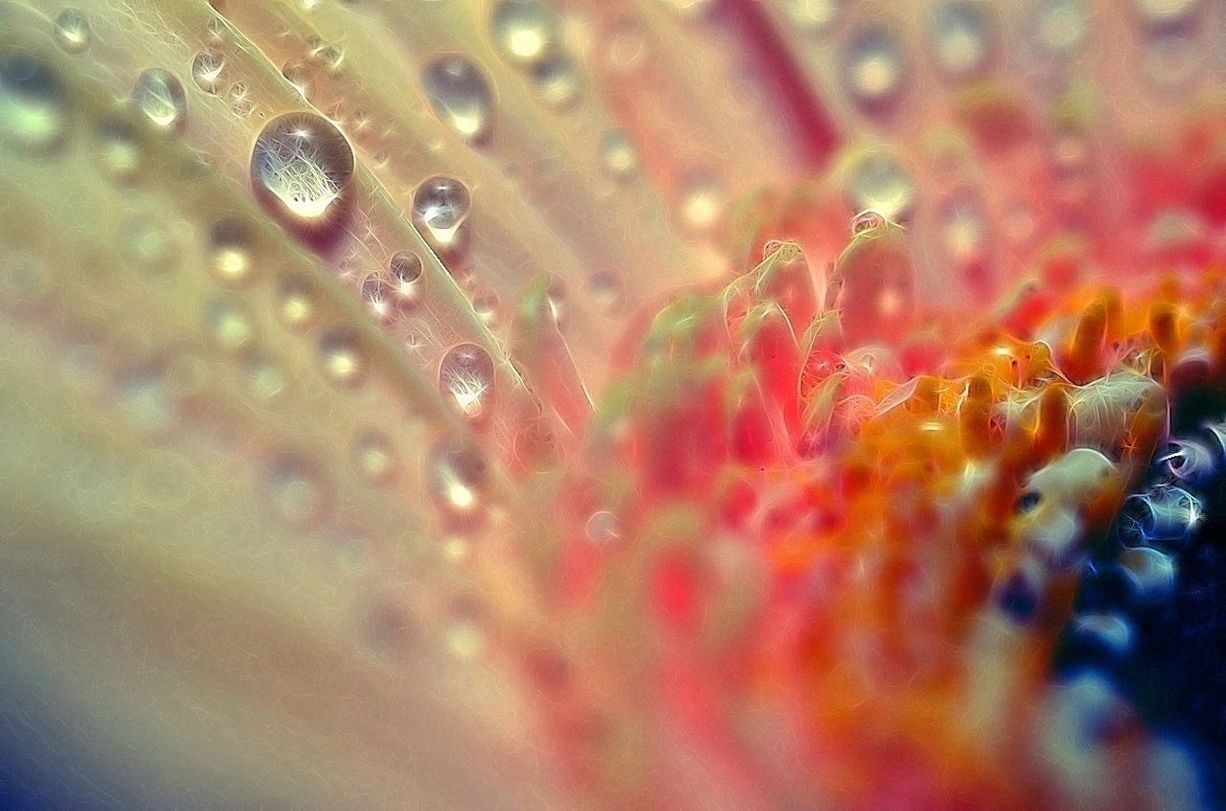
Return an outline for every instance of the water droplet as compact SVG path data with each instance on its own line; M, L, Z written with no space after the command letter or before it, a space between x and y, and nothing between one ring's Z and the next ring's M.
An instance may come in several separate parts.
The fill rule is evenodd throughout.
M871 27L863 30L850 41L844 59L844 73L846 85L855 102L866 112L874 114L884 112L893 106L899 97L905 75L904 55L891 31L883 27Z
M620 529L617 517L614 513L606 510L598 510L591 515L586 524L586 534L591 541L601 544L608 543L620 538Z
M305 99L311 99L315 88L312 76L312 69L304 59L291 59L284 63L282 70L282 75L298 92Z
M505 57L520 64L531 64L546 55L555 46L558 36L556 20L550 10L539 0L500 0L495 5L491 14L491 25L494 41Z
M127 184L133 182L141 170L144 157L144 146L140 134L131 122L123 118L109 117L100 124L96 146L97 164L101 172L118 184Z
M941 240L950 259L957 265L966 265L981 258L986 247L986 223L981 208L972 200L956 200L946 203L939 217Z
M495 381L495 373L493 361L488 353L482 347L465 342L450 349L441 362L439 374L439 386L444 398L454 403L460 413L466 417L475 419L483 416L493 398Z
M1089 27L1089 17L1080 0L1047 0L1035 11L1035 39L1041 49L1056 55L1067 56L1077 51L1087 35Z
M1204 62L1204 54L1193 39L1178 32L1173 32L1156 37L1144 45L1141 62L1144 75L1159 89L1177 89L1194 81L1201 75Z
M893 156L880 152L872 152L861 156L852 162L846 175L845 188L852 209L858 211L873 211L893 222L905 224L909 221L915 202L915 186L911 178L899 162Z
M134 84L133 98L139 109L155 126L167 130L181 129L186 119L186 98L182 84L175 75L165 69L156 68L143 71Z
M255 100L247 85L242 82L237 82L230 87L227 93L227 99L233 112L240 117L246 117L251 115L255 108Z
M17 53L0 56L0 142L35 152L50 151L60 145L65 132L67 114L65 92L59 77L48 64L29 54Z
M147 434L164 436L173 428L178 419L178 411L175 397L162 369L155 366L142 368L121 376L117 382L116 395L116 406L122 417L134 427Z
M206 49L197 53L193 60L191 73L194 81L200 89L209 94L216 94L220 88L225 67L225 57L217 51Z
M1193 16L1203 6L1203 0L1133 0L1133 4L1137 12L1146 24L1156 28L1170 28L1179 26L1189 22Z
M253 237L247 225L240 220L228 218L217 221L210 229L209 244L209 269L214 278L227 286L236 286L244 284L254 275L255 269L252 254Z
M367 362L357 330L347 327L335 327L324 334L320 340L319 351L322 370L325 376L336 385L346 387L354 387L360 384L366 376Z
M79 10L72 8L65 8L56 16L54 33L56 42L62 50L68 53L75 54L81 53L88 49L92 40L92 31L87 17Z
M491 289L481 289L474 292L471 298L473 310L486 326L493 328L497 321L500 299L496 292Z
M431 454L430 471L430 488L441 512L448 518L461 521L476 517L483 505L487 474L486 461L479 451L470 446L458 446L447 444L439 444L434 447Z
M532 76L538 93L545 104L561 113L573 109L581 96L582 84L580 71L574 60L567 54L557 51L547 55L536 63L532 69Z
M456 240L457 232L468 215L471 200L469 190L462 182L442 176L434 176L422 182L413 193L413 213L415 221L424 226L433 240L441 246L449 246Z
M810 35L818 35L824 33L833 23L837 17L840 9L841 0L783 0L783 7L788 19L804 33Z
M293 274L286 277L280 284L277 294L277 313L280 320L287 328L297 331L302 329L314 319L318 293L315 284L304 274Z
M250 169L253 188L260 199L286 225L315 230L334 220L346 204L354 170L354 153L345 138L331 122L313 113L291 113L274 118L262 129L253 149Z
M283 519L297 527L314 523L323 513L325 505L325 493L318 477L304 460L294 456L283 456L273 463L270 473L272 503Z
M423 269L421 260L418 255L410 251L399 251L389 259L389 268L396 287L396 293L403 301L414 301L418 296L419 282Z
M429 61L423 70L422 79L426 95L438 117L467 143L482 144L489 137L493 114L493 98L488 82L478 67L466 58L456 55L448 55Z
M355 471L360 478L374 485L384 484L392 478L397 466L395 450L387 436L380 432L372 430L360 434L354 441L352 462Z
M397 290L385 277L378 273L371 273L363 281L361 288L362 298L369 312L377 319L382 321L388 319L395 311L399 298Z
M615 131L605 135L601 143L600 152L603 166L608 174L615 179L624 180L634 175L638 167L638 157L637 152L627 136L623 132Z
M964 78L979 73L986 64L989 54L989 25L984 5L964 0L957 0L943 6L935 16L932 34L932 46L937 64L946 75L955 78Z
M128 220L121 228L119 241L124 258L135 266L152 273L159 274L168 272L178 265L178 246L168 227L157 218L141 215Z
M271 401L278 397L285 390L286 382L285 374L281 368L269 359L258 353L249 357L244 364L248 385L252 395L263 401Z
M705 174L699 174L689 178L682 191L681 214L684 224L693 231L701 233L710 230L719 220L722 215L725 197L722 185L712 176Z
M225 299L213 302L208 309L207 320L210 341L216 347L225 353L234 353L249 346L255 340L255 326L247 310L237 301Z

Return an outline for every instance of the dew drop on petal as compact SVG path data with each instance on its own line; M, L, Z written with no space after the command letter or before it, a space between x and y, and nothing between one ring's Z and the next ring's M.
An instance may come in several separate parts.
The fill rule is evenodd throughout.
M441 362L439 374L439 388L445 399L452 403L463 416L476 419L484 414L493 395L495 371L493 362L488 352L476 344L467 343L457 345L448 351Z
M174 74L162 68L154 68L142 72L136 81L132 96L139 109L155 126L165 130L176 130L182 128L186 120L186 98L182 84Z
M90 46L92 39L92 31L88 19L84 13L74 8L65 8L56 16L54 33L56 42L62 50L68 53L77 54L86 51Z
M314 230L329 224L347 200L354 171L354 156L348 141L332 123L317 114L303 112L279 116L266 124L257 139L252 152L250 171L252 184L257 196L284 225L302 229Z
M0 56L0 143L33 152L47 152L60 145L64 136L67 124L66 94L60 77L48 64L29 54L15 53Z
M432 60L425 65L421 76L426 95L434 111L444 123L467 143L482 144L489 136L493 121L493 97L487 79L476 65L464 57L457 55L446 55Z

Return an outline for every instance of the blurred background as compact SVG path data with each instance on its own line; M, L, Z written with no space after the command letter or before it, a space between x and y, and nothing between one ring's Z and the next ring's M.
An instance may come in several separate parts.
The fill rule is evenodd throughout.
M1226 3L1212 0L82 0L0 0L0 798L7 807L1226 808L1226 592L1219 469L1225 459Z

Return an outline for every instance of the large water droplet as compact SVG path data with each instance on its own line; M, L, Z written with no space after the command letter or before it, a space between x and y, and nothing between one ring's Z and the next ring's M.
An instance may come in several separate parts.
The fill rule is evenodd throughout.
M336 327L324 334L320 340L319 349L321 368L325 376L334 384L345 387L355 387L363 381L367 368L367 360L357 331L347 327Z
M54 33L56 42L62 50L68 53L76 54L81 53L88 49L92 40L92 31L87 17L79 10L72 8L65 8L56 16Z
M423 68L422 79L426 95L439 118L467 143L480 144L488 138L492 126L493 110L493 98L488 82L478 67L466 58L456 55L447 55L432 60Z
M881 113L892 107L899 97L905 76L904 55L893 33L884 27L872 27L863 30L852 39L845 52L843 71L847 88L854 101L865 111L871 113Z
M194 81L201 90L210 94L216 94L220 88L225 67L225 57L217 51L206 49L197 53L193 60L191 72Z
M500 0L494 6L491 16L491 26L494 40L500 51L510 60L524 64L530 64L540 59L554 47L558 37L556 19L541 0Z
M955 78L964 78L980 72L986 64L989 56L989 25L984 5L963 0L957 0L942 6L933 19L932 46L936 63L946 75Z
M415 191L413 198L413 214L415 221L426 228L430 237L441 246L448 246L455 241L458 230L468 215L471 199L467 187L458 180L442 176L434 176L422 182Z
M482 347L469 343L457 345L447 352L440 365L439 386L444 398L453 403L460 413L466 417L475 419L484 415L493 399L495 380L495 369L491 357Z
M251 176L253 188L260 199L286 225L314 230L333 222L346 204L354 170L354 153L345 138L333 124L315 113L292 113L276 117L266 125L256 140L251 159Z
M182 84L176 76L165 69L154 68L142 72L135 82L133 93L133 98L139 109L155 126L167 130L181 129L186 119L186 98Z
M1203 0L1133 0L1133 5L1146 24L1158 28L1166 28L1175 27L1190 22L1194 14L1204 5Z
M60 145L65 132L67 114L65 92L59 77L48 64L29 54L16 53L0 56L0 142L31 151L48 151Z

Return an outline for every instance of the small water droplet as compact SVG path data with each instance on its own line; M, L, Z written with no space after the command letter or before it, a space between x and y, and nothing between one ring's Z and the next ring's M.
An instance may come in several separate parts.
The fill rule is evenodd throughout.
M700 233L709 231L719 220L723 213L725 194L721 184L713 176L702 173L691 177L686 183L682 191L681 214L683 222L690 230Z
M901 92L906 71L903 53L893 33L887 28L875 26L860 31L850 42L845 53L843 70L847 87L853 99L863 111L873 114L882 113L893 107Z
M92 40L92 32L88 19L85 14L75 8L65 8L56 16L54 33L56 42L63 51L72 54L80 54L89 48Z
M248 117L255 111L255 98L245 83L237 82L230 87L227 93L227 99L233 112L240 117Z
M247 282L256 273L252 253L253 238L250 229L243 221L232 218L226 218L214 223L210 230L209 241L209 269L214 278L227 286L238 286Z
M614 513L606 510L597 510L589 518L585 527L588 538L593 542L601 544L608 543L620 538L620 529L617 517Z
M213 302L209 307L207 313L208 332L211 343L217 348L226 353L234 353L248 347L255 339L255 326L249 313L238 301L222 299Z
M1089 29L1089 16L1083 5L1081 0L1046 0L1035 12L1035 39L1040 48L1054 55L1067 56L1077 51L1085 39Z
M397 466L396 453L389 438L379 431L371 430L362 433L354 440L352 466L359 477L371 484L378 485L388 482L394 474Z
M505 57L520 64L530 64L540 59L554 47L558 38L558 30L556 18L541 0L500 0L494 5L491 15L491 25L494 41Z
M325 503L325 492L318 476L303 459L291 455L279 457L272 465L269 478L272 504L283 519L295 526L304 526L316 522L324 511Z
M379 273L371 273L363 281L361 288L362 298L369 312L377 319L381 321L386 320L393 315L400 300L397 290L389 280Z
M556 51L550 53L534 64L532 71L532 77L538 93L546 105L560 112L564 112L573 109L581 97L582 81L578 65L567 53Z
M314 93L315 87L312 75L312 70L305 60L297 58L286 61L282 68L282 75L298 92L305 99L311 99Z
M47 152L59 146L65 133L67 114L65 90L58 75L50 66L34 56L22 53L0 55L0 142L35 152Z
M433 241L444 247L450 246L456 239L458 230L468 215L471 201L470 193L464 184L454 179L442 176L434 176L422 182L415 191L413 197L413 213L415 221L425 227Z
M261 354L257 353L248 357L244 365L247 383L253 396L262 401L272 401L281 395L286 386L286 379L283 370L271 360Z
M487 475L487 465L485 459L476 448L464 445L438 444L432 449L429 468L430 472L429 482L431 491L441 512L449 519L462 523L478 516L483 506Z
M134 85L133 98L139 109L155 126L167 130L177 130L182 128L186 119L186 99L183 87L178 78L165 69L155 68L142 72Z
M958 0L945 4L933 18L932 45L937 66L948 76L961 79L981 72L989 58L989 24L986 14L986 6L966 0Z
M335 126L324 118L313 113L291 113L274 118L264 127L256 141L251 158L251 180L257 196L285 225L313 230L321 228L334 221L346 204L354 170L354 153L345 138Z
M825 32L834 22L838 16L842 0L783 0L783 8L789 20L806 35L819 35Z
M191 72L193 79L199 88L208 94L216 94L220 89L225 68L225 57L220 53L210 48L197 53L193 59Z
M607 173L616 180L625 180L633 176L638 168L638 155L633 145L625 134L619 131L615 131L605 135L602 140L600 150L602 163Z
M314 283L304 274L292 274L283 279L278 289L277 298L277 311L280 321L288 328L295 331L303 329L314 320L318 292Z
M131 184L140 172L144 158L144 144L140 134L130 121L116 116L112 116L105 119L99 127L96 145L96 154L97 164L101 172L115 182L121 184Z
M419 294L419 282L423 269L420 257L411 251L399 251L389 259L389 268L396 287L396 294L404 301L415 301Z
M852 209L858 211L872 210L894 223L906 224L909 220L915 205L915 186L913 180L898 161L890 155L882 152L870 152L856 159L848 170L845 183L846 192Z
M339 386L351 388L357 386L364 380L368 365L359 335L356 330L348 327L335 327L324 334L320 340L319 351L322 372L330 381Z
M466 58L458 55L446 55L428 62L423 70L422 79L426 94L435 112L443 122L467 143L482 144L488 139L492 125L493 113L493 97L487 80L479 68Z
M472 419L479 418L485 414L494 395L495 373L493 361L488 352L481 347L470 343L463 343L450 349L441 362L439 374L439 388L445 399L453 403L461 415Z
M128 220L122 227L120 233L120 246L125 259L144 270L157 274L168 272L178 265L178 247L170 230L164 223L154 217L141 215Z

